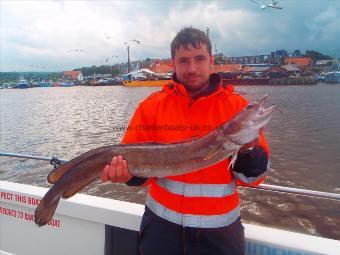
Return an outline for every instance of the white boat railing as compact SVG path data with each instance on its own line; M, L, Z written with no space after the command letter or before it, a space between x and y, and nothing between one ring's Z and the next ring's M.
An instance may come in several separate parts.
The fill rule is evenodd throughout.
M144 210L143 205L83 194L78 194L68 199L61 200L51 221L45 226L39 228L34 223L34 211L39 201L48 190L48 188L36 187L31 185L0 181L0 255L7 255L11 254L40 255L78 254L87 255L99 254L106 255L137 255L137 238L141 220ZM338 255L340 250L340 241L336 240L303 234L268 227L258 226L251 224L243 224L245 228L246 246L246 255Z
M246 188L262 190L273 192L285 193L299 195L315 197L325 199L339 200L340 202L340 194L327 192L318 191L306 189L294 188L283 186L274 185L268 184L260 184L259 186L255 187L244 187ZM38 160L48 161L53 165L65 163L69 160L63 159L59 159L55 157L44 157L38 156L26 155L11 153L0 152L0 156L2 156L20 158Z

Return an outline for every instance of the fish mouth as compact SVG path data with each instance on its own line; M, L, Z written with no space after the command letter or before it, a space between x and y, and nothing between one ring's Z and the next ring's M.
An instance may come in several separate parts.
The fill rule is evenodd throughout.
M273 105L265 109L263 107L261 114L261 116L266 116L271 114L277 110L278 110L278 106L277 105Z
M270 94L266 94L262 97L263 98L259 100L259 104L262 105L271 97Z
M263 98L258 101L259 106L259 110L258 113L260 116L264 114L264 112L266 109L264 107L265 102L269 100L268 99L271 97L269 96L271 95L267 94L263 96Z
M277 105L273 105L267 108L264 107L264 105L268 100L271 97L270 94L265 94L263 98L258 101L259 106L258 115L262 117L264 117L271 114L277 110L278 110L278 106Z

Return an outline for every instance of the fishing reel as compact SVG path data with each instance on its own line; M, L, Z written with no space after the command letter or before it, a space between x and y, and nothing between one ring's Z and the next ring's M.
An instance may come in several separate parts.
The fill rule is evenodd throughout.
M56 157L54 156L53 156L50 161L50 164L53 165L54 169L62 165L63 163L63 161L62 161Z

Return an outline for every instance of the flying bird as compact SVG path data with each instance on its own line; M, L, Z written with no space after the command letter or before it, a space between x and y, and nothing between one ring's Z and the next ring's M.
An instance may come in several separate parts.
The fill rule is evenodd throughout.
M70 49L66 52L70 53L73 52L85 52L85 50L81 49Z
M270 1L272 2L268 4L262 4L264 3L254 0L250 0L250 1L259 5L262 10L263 8L263 10L268 7L269 8L279 9L283 9L283 7L277 6L279 2L274 0Z
M272 8L278 9L282 9L284 8L276 5L280 2L273 0L272 1L272 3L271 4L267 4L266 6Z
M112 37L111 36L105 33L104 34L107 40L108 40Z
M135 42L138 44L140 44L140 41L135 39L131 40Z
M34 65L36 64L31 64L30 67L37 68L47 68L45 66L37 65L38 64Z
M124 45L129 45L130 42L136 42L137 44L141 44L141 42L139 40L133 39L131 40L130 40L126 42L124 42Z

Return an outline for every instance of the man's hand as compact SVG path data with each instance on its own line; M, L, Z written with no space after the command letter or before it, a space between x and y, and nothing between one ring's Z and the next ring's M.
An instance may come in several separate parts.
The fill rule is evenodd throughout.
M109 180L114 183L125 183L129 181L133 176L128 172L128 168L126 160L125 161L121 155L117 156L119 157L115 156L113 157L110 165L106 165L103 171L101 178L102 182L106 182Z

